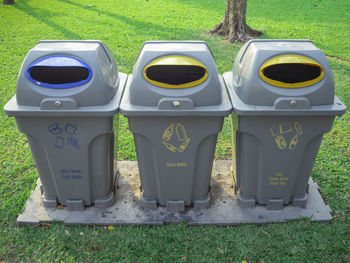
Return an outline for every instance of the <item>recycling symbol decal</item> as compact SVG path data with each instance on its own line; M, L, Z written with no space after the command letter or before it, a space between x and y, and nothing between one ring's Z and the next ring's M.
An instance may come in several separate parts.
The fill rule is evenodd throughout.
M177 123L173 122L166 128L162 136L162 143L169 151L174 152L183 152L187 147L191 139L187 136L185 128L181 123Z
M61 150L65 148L65 142L71 146L79 150L80 148L78 139L75 136L78 130L78 128L76 124L71 124L69 123L65 124L61 124L57 122L53 123L48 126L48 131L52 134L56 136L55 138L54 147Z
M276 146L281 150L287 149L291 151L295 150L298 143L299 139L303 134L303 131L300 123L296 121L292 124L291 122L284 123L271 127L270 132L271 130L271 135L273 136ZM287 142L287 136L292 136L288 144Z

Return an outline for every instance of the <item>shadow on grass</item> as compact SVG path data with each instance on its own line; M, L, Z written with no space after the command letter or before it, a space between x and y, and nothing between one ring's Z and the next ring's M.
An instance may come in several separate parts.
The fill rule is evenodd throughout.
M279 22L284 23L288 22L297 23L303 23L307 22L312 23L344 23L345 19L344 19L347 15L350 5L349 1L343 0L333 1L311 0L307 1L303 0L286 1L276 0L270 0L266 1L262 0L249 0L247 3L247 18L259 21L266 20L270 22ZM171 3L177 3L196 8L199 10L210 10L216 14L221 13L217 20L221 20L224 16L227 2L226 0L218 0L214 1L210 0L194 0L190 1L186 0L165 0Z
M122 35L128 37L132 41L140 41L140 37L134 38L131 36L141 36L140 49L143 42L149 40L198 40L202 39L201 32L185 29L173 27L168 27L158 24L139 20L106 10L100 9L95 5L86 5L68 0L58 0L59 2L79 8L87 13L94 13L100 16L105 16L110 18L112 20L106 20L100 19L93 22L104 28L109 28L113 27L113 21L117 20L125 23L125 27L119 30L125 30L129 33L122 33ZM134 63L134 59L131 60L117 54L115 54L118 64L123 66L124 71L130 73ZM131 46L135 46L135 42L129 45ZM117 33L118 30L110 29ZM116 41L118 40L118 36L116 36Z
M195 7L201 10L204 9L216 12L222 12L222 17L224 16L225 12L226 4L227 6L227 1L225 0L218 1L206 0L194 0L190 1L186 0L166 0L169 2L173 4L174 2L176 3L180 3L184 5L189 6Z
M13 7L33 17L44 23L54 29L62 33L66 38L73 39L79 39L83 38L80 35L73 32L66 28L65 28L54 22L49 19L52 15L46 10L38 8L31 7L28 3L28 1L20 1L22 2L17 2L15 6Z
M197 33L195 31L166 27L161 25L143 21L136 20L129 17L114 13L104 10L98 9L97 6L92 6L84 5L68 0L58 0L58 1L78 7L88 11L97 13L99 15L105 15L111 18L119 20L127 24L128 25L133 27L131 31L129 31L133 34L152 35L160 36L165 39L176 39L176 33L179 29L182 32L181 36L192 36ZM106 23L105 22L106 26L110 26L110 23Z

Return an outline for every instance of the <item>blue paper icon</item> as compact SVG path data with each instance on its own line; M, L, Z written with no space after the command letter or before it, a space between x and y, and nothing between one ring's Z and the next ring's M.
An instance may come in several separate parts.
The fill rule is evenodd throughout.
M68 144L69 144L75 148L78 149L80 149L78 140L76 138L69 136L67 136L67 140Z
M78 125L66 124L65 127L65 132L70 135L74 135L76 133L77 129L76 125L77 126Z
M54 123L48 126L48 128L49 132L55 135L58 135L62 133L63 131L63 129L59 127L59 123Z
M56 138L55 144L55 148L62 149L63 149L64 145L64 137L58 136Z

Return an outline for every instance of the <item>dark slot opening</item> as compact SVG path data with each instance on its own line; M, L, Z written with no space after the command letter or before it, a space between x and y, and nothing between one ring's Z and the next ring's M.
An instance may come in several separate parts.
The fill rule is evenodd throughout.
M39 82L51 84L64 84L77 82L82 81L88 79L89 74L89 70L87 68L74 66L60 67L37 66L35 66L30 69L30 74L31 78Z
M312 80L320 76L322 70L318 66L302 64L298 63L287 63L285 64L278 64L270 66L264 69L263 73L267 78L285 83L296 83L308 81Z
M173 85L178 85L187 83L195 81L200 79L204 77L206 70L203 68L198 66L184 65L156 65L148 68L146 72L147 77L152 80L163 83Z

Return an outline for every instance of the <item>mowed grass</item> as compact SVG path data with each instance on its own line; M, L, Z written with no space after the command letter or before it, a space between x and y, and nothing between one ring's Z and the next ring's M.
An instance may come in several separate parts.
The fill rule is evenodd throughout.
M332 131L325 135L312 174L315 181L319 184L323 197L333 210L334 220L330 223L313 223L305 219L282 224L271 224L263 226L247 225L236 227L216 227L212 226L188 227L184 224L155 227L120 226L110 230L103 227L90 227L84 226L66 227L59 223L34 227L17 227L16 222L17 215L23 211L25 203L34 187L38 176L25 135L18 133L14 118L8 118L1 110L0 158L0 262L87 262L91 261L108 262L312 262L350 262L350 207L349 203L350 181L350 113L336 119ZM21 64L27 52L41 39L99 39L109 46L115 57L121 72L131 73L133 64L143 42L149 40L204 40L208 42L215 56L220 73L231 70L233 61L241 44L229 44L222 38L209 36L207 32L222 19L226 5L225 0L113 0L97 1L69 0L33 1L17 0L15 5L9 6L0 5L0 97L1 109L15 93L16 78ZM328 55L336 85L336 94L349 108L350 104L350 2L346 0L297 0L293 1L271 0L248 0L247 20L252 27L262 30L264 34L261 38L293 38L310 39ZM119 159L136 159L132 135L128 130L126 118L120 117ZM216 159L229 159L231 155L230 124L226 118L223 131L219 136L216 155Z

